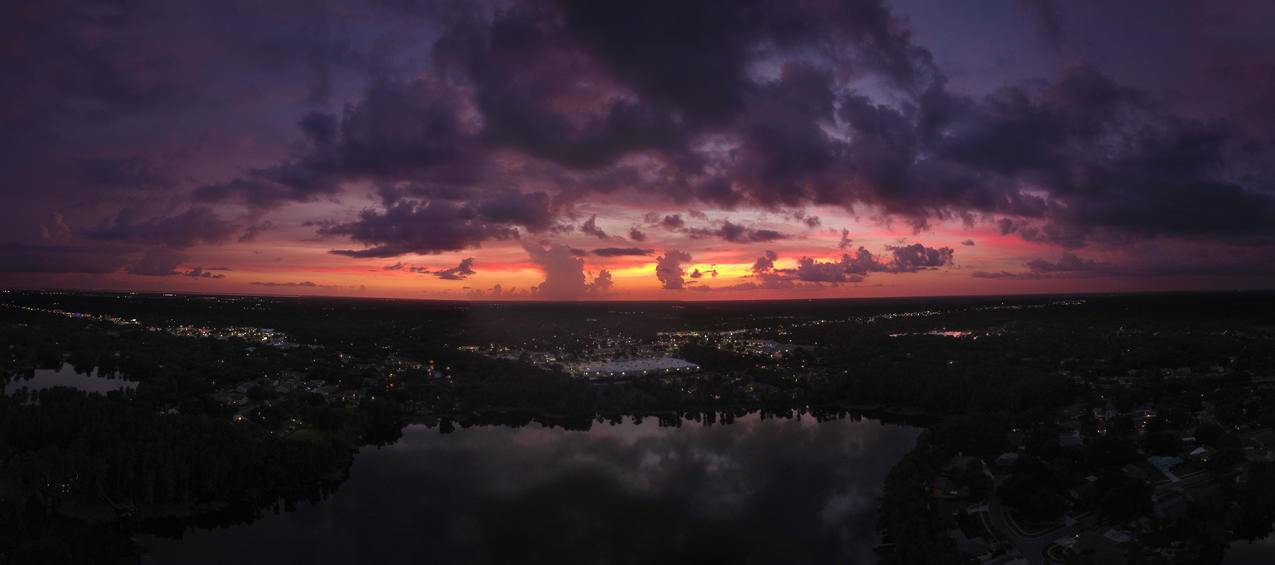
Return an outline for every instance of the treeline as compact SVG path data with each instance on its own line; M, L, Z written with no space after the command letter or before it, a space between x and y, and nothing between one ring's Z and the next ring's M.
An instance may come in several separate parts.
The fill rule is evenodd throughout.
M76 545L77 517L82 514L97 520L194 517L197 513L233 506L256 509L272 506L280 498L308 496L327 482L340 479L351 461L352 445L335 435L316 441L291 441L241 430L225 420L176 414L164 415L145 409L116 393L106 397L63 388L40 390L34 404L22 396L0 399L0 452L4 457L4 504L0 505L0 550L15 557L33 551L53 551L49 557L65 554L76 558L72 562L109 561L95 548ZM66 542L54 551L58 538Z

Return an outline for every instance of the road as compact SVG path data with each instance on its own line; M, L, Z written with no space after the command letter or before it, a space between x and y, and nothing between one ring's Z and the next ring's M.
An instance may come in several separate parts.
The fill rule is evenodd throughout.
M1019 550L1027 561L1033 565L1042 565L1046 562L1043 553L1046 548L1053 544L1054 540L1071 534L1071 526L1063 524L1056 528L1038 535L1026 536L1010 523L1008 516L1008 509L994 492L990 498L988 509L988 513L994 527L1006 536L1007 540Z

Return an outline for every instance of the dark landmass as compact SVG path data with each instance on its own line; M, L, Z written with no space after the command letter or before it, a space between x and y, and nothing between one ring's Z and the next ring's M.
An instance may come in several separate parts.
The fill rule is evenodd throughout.
M178 536L187 528L246 522L275 509L322 498L344 479L357 448L394 443L408 422L424 423L445 432L462 426L540 424L585 430L595 423L652 418L667 426L692 421L722 425L753 411L768 417L875 417L927 426L915 449L890 472L881 499L882 561L889 563L951 563L1022 556L1032 562L1217 563L1232 540L1265 538L1275 514L1275 293L1245 293L707 303L482 303L6 291L0 297L0 364L7 393L0 400L0 554L8 563L136 562L135 534ZM128 380L136 386L102 395L61 387L27 391L39 371L61 370Z

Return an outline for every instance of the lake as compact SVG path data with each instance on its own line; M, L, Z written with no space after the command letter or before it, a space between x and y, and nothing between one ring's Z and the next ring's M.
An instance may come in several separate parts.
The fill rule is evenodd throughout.
M5 385L4 390L6 395L10 395L24 388L32 392L54 387L66 387L73 388L86 392L104 394L108 392L119 390L136 389L137 382L119 378L111 378L90 374L78 374L70 364L64 364L57 370L43 369L35 369L32 379L14 378Z
M1252 542L1244 541L1233 541L1221 565L1268 565L1275 562L1275 535L1264 539Z
M538 426L461 428L447 435L421 425L408 426L396 445L363 449L355 458L349 479L324 501L229 529L190 531L180 540L145 538L143 563L554 563L774 563L873 563L872 549L878 542L875 524L880 486L892 465L913 448L920 429L868 420L762 419L753 414L728 425L659 427L654 419L617 425L596 424L588 431L569 431Z

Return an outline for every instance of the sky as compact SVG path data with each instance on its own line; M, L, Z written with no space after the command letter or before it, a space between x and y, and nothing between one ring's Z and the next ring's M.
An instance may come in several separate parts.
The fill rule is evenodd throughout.
M252 2L18 0L5 4L0 22L0 128L0 287L446 299L709 300L1275 288L1275 37L1268 30L1275 8L1270 2L829 0L480 1L377 0Z

